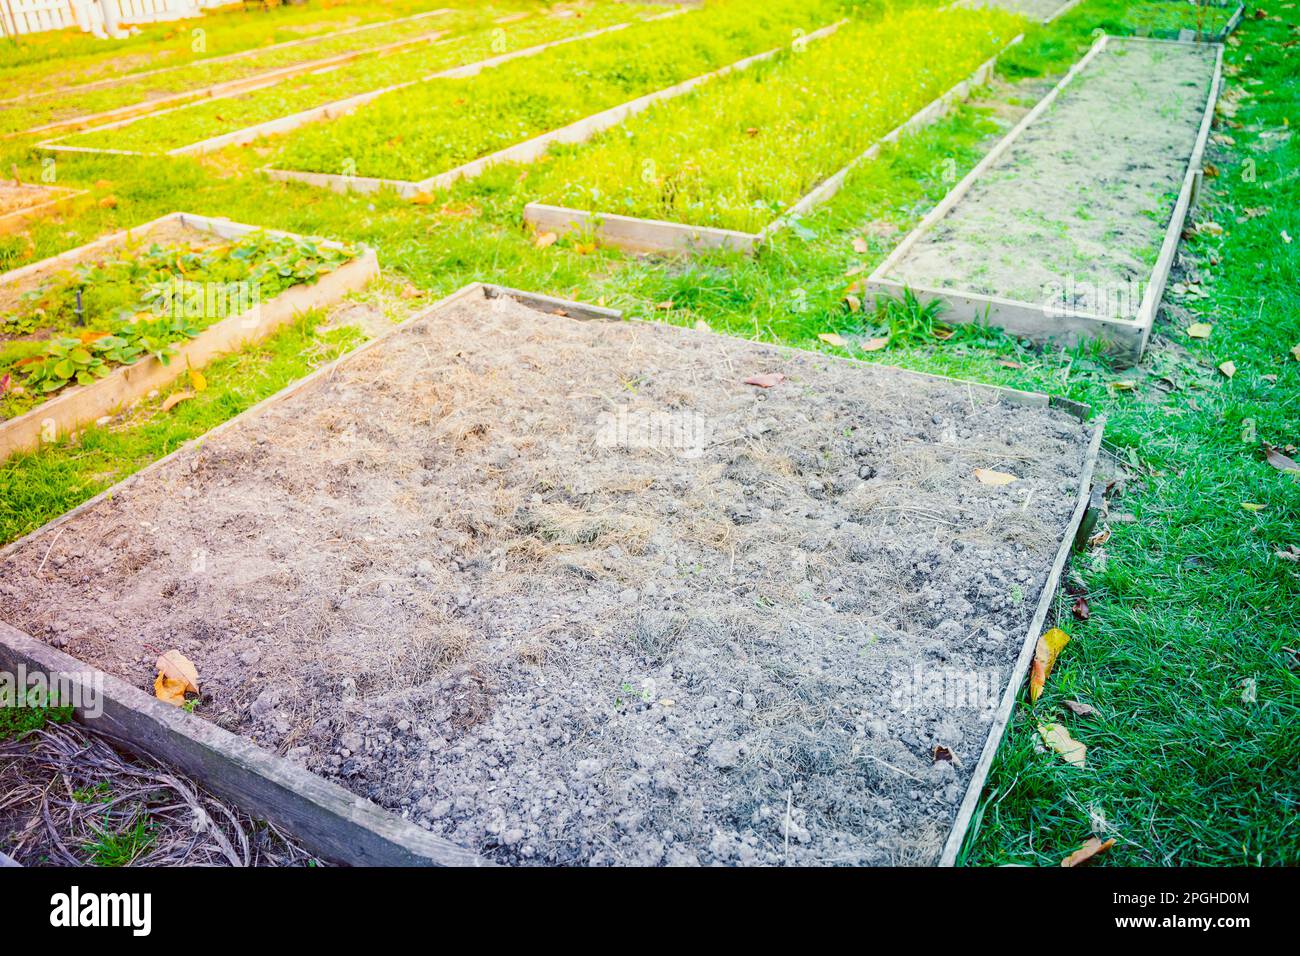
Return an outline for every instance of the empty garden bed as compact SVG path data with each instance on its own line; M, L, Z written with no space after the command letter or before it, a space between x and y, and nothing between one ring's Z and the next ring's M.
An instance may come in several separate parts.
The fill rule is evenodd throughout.
M949 322L986 322L1026 338L1070 345L1099 338L1121 357L1135 361L1145 347L1198 178L1218 86L1222 49L1220 45L1103 36L1067 75L921 223L874 272L864 288L878 299L910 291L922 301L943 300Z
M931 863L964 827L1069 546L1100 432L1044 398L668 326L612 321L607 313L474 286L0 553L0 619L140 688L152 688L157 654L174 646L196 663L205 693L195 713L277 752L406 817L447 841L503 863Z

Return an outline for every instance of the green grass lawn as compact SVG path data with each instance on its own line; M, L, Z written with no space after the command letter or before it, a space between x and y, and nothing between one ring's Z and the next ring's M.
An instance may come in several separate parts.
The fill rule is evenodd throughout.
M1300 14L1288 0L1265 0L1242 24L1225 54L1236 115L1221 115L1209 161L1217 168L1192 219L1219 224L1184 243L1183 254L1204 296L1169 294L1146 357L1137 369L1116 369L1093 349L1037 350L995 331L967 327L942 341L918 328L896 328L891 347L858 358L1066 396L1107 415L1107 444L1119 482L1112 496L1111 538L1073 563L1092 616L1076 622L1064 597L1061 624L1073 637L1036 706L1023 699L1003 744L962 857L968 865L1055 864L1096 830L1118 841L1100 865L1300 863L1296 726L1300 721L1300 616L1296 611L1298 564L1277 555L1300 542L1300 482L1265 463L1262 444L1300 444L1300 221L1300 152L1293 139L1300 79L1295 66ZM198 160L60 159L57 180L93 188L76 214L0 240L0 269L13 267L176 209L374 245L384 268L437 295L477 279L602 303L637 315L830 352L815 336L831 330L852 337L888 332L884 318L849 310L844 300L854 267L869 272L990 145L1001 129L987 109L966 108L858 170L838 196L753 260L720 254L690 261L639 259L566 241L540 250L521 226L521 212L544 168L499 168L424 207L383 195L349 196L262 180L251 149ZM309 323L249 353L211 368L208 392L166 418L143 409L129 427L88 432L79 445L53 447L0 465L0 540L21 535L295 378L351 342L343 332L324 340ZM1001 66L1004 78L1040 80L1022 95L1028 103L1088 45L1093 29L1131 30L1139 3L1087 0L1050 27L1026 26L1026 41ZM1089 749L1087 770L1077 770L1034 748L1036 721L1061 720ZM0 143L0 169L16 162L26 177L39 178L41 157L26 142ZM1061 715L1067 697L1096 707L1088 718ZM1194 321L1213 325L1209 339L1192 339L1184 331ZM862 16L880 8L871 2L853 5ZM1217 367L1235 362L1231 379Z

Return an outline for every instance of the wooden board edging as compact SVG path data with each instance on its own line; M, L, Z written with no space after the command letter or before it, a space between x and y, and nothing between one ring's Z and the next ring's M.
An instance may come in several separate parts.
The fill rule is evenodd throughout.
M1007 685L1001 699L977 763L942 851L939 863L942 867L954 866L967 834L994 759L1004 737L1035 652L1038 640L1048 617L1063 570L1073 548L1076 532L1088 508L1092 490L1092 477L1100 451L1105 425L1104 415L1096 423L1080 476L1080 486L1074 510L1065 530Z
M103 713L88 716L84 706L78 708L77 718L131 752L181 770L211 792L249 814L271 822L321 858L350 865L391 866L489 866L480 856L461 848L279 756L204 719L164 703L112 675L99 671L0 621L0 670L48 675L52 686L71 688L82 704L90 702Z
M56 194L34 205L13 210L0 216L0 234L29 221L33 218L41 218L70 203L77 198L89 192L89 190L61 187L33 186L47 192Z
M293 285L268 302L256 304L251 310L226 317L203 330L196 338L178 345L177 352L166 365L151 355L115 369L91 385L70 387L19 416L0 423L0 463L16 453L38 449L41 444L57 440L111 412L171 383L191 368L200 369L215 358L261 340L306 311L319 308L367 285L379 274L378 258L373 250L363 246L358 256L309 285ZM260 230L256 227L177 212L154 223L168 222L234 239ZM0 281L73 257L83 257L88 249L106 244L104 239L0 277ZM324 244L337 249L341 244L327 240ZM108 242L123 235L119 233L106 238ZM267 234L288 235L269 229Z

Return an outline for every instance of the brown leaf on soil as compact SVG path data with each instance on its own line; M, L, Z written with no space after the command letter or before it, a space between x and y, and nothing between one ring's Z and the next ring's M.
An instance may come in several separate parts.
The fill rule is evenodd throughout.
M1265 459L1267 463L1279 471L1288 472L1300 472L1300 464L1285 454L1277 447L1265 442L1262 446L1265 452Z
M1086 544L1091 548L1099 547L1105 544L1110 538L1112 533L1110 527L1104 527L1088 538Z
M183 390L170 395L162 402L160 410L163 412L169 411L178 404L195 396L192 390Z
M954 762L954 756L953 751L949 747L942 745L935 745L932 750L932 754L933 762L937 763L941 761Z
M1088 704L1072 700L1065 700L1062 705L1072 713L1078 716L1088 716L1096 713L1095 708Z
M1035 650L1030 676L1030 702L1035 702L1039 699L1056 661L1060 653L1070 640L1069 635L1059 628L1053 628L1039 637Z
M769 388L774 386L785 380L785 376L781 373L765 373L745 378L744 383L762 388Z
M989 469L976 468L973 473L975 477L980 483L993 486L1003 486L1014 482L1018 480L1017 476L1007 473Z
M156 664L158 672L154 685L156 697L164 702L179 706L184 705L186 692L199 693L197 668L178 650L171 650L158 657Z
M1102 841L1096 836L1089 838L1081 847L1064 858L1061 863L1061 867L1077 867L1088 863L1112 847L1116 841L1112 838Z
M1090 618L1090 607L1086 598L1081 596L1077 598L1073 604L1072 609L1073 614L1076 619L1084 622Z

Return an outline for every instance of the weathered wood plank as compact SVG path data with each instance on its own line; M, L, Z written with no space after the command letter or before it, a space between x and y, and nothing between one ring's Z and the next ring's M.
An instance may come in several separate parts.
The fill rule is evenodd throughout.
M353 865L394 866L486 866L483 859L276 755L201 718L164 703L113 676L97 670L0 621L0 668L14 674L20 667L30 674L43 673L73 691L82 704L98 701L103 713L89 717L83 705L77 716L133 753L179 769L216 795L252 815L275 824L310 851L330 861Z

